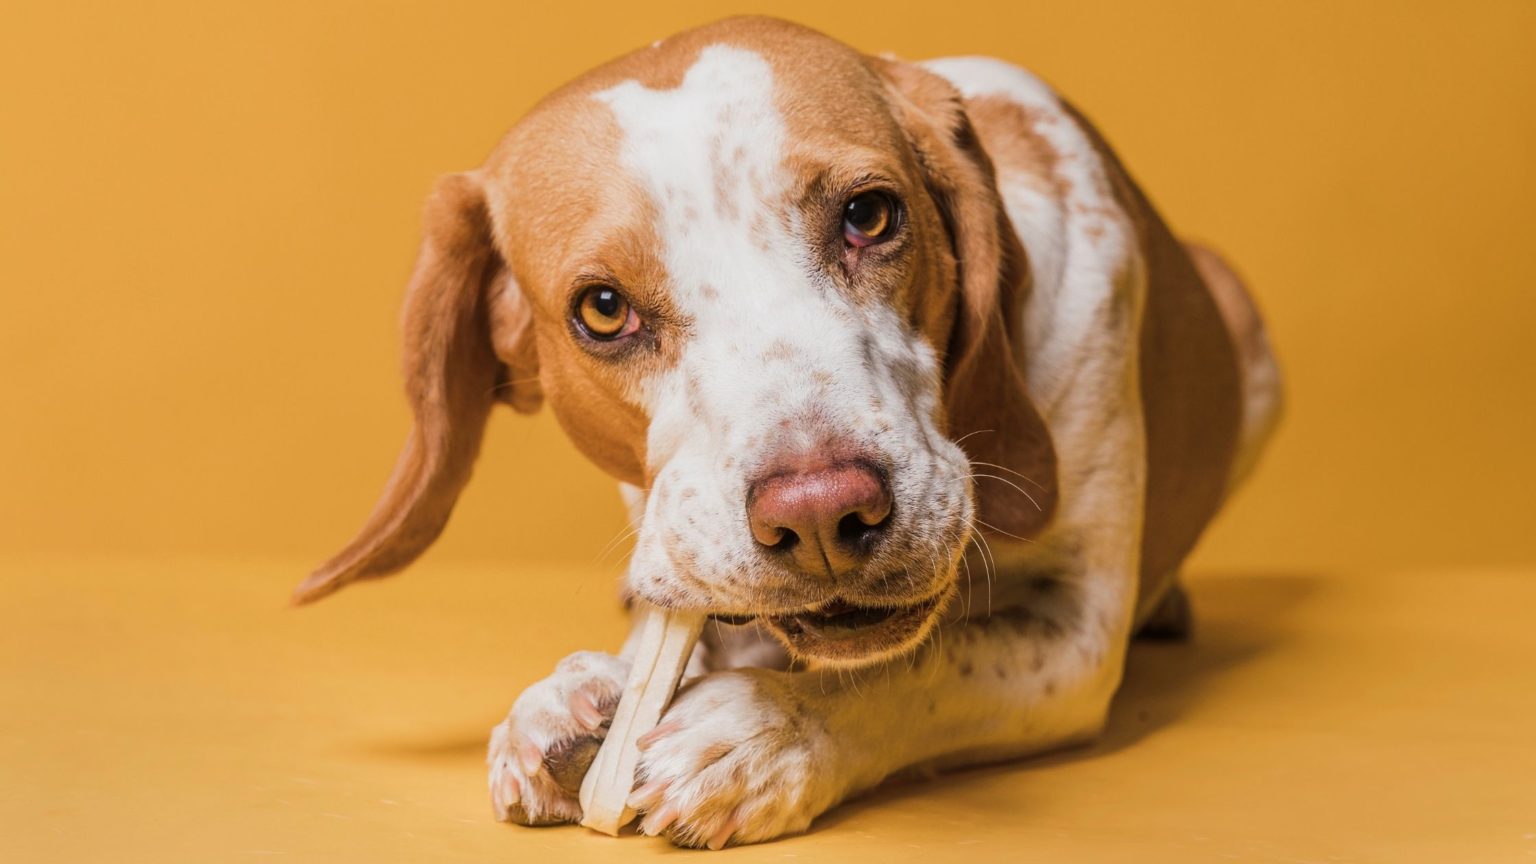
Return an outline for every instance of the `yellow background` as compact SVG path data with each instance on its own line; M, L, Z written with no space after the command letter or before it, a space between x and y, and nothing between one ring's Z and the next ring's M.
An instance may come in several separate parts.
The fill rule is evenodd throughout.
M0 35L0 197L0 358L6 422L0 424L0 549L169 555L284 555L317 562L340 545L368 512L407 428L397 372L396 313L417 240L420 204L434 176L479 164L501 132L542 94L608 57L723 12L719 4L391 3L38 4L8 11ZM1536 559L1536 384L1536 67L1536 4L1517 3L1072 3L786 4L776 10L863 47L917 57L979 52L1021 61L1052 81L1095 119L1178 231L1216 243L1241 267L1266 311L1289 380L1290 415L1260 477L1201 549L1205 564L1315 568L1529 563ZM547 416L530 421L499 411L477 476L435 556L452 559L587 561L619 528L619 507L608 480L578 459Z
M397 369L396 313L417 240L420 203L436 175L474 166L539 95L604 59L729 10L717 3L305 2L90 4L8 3L0 31L0 674L0 856L8 860L241 860L281 851L294 860L593 857L607 850L577 832L512 832L485 820L478 762L485 731L518 691L571 649L612 644L622 628L607 586L621 556L598 553L621 526L613 487L562 440L552 419L497 414L477 476L440 545L402 580L292 616L278 611L289 585L348 538L372 505L407 429ZM849 809L812 837L747 854L932 860L944 843L969 860L1005 860L1006 850L1251 860L1375 849L1386 860L1499 860L1532 849L1530 733L1531 608L1536 516L1536 4L1347 2L945 3L791 3L771 9L863 47L917 57L980 52L1022 62L1052 81L1096 121L1178 231L1213 243L1238 263L1266 312L1289 381L1289 415L1261 471L1203 544L1192 565L1207 627L1193 648L1140 648L1109 745L1027 770L986 772Z

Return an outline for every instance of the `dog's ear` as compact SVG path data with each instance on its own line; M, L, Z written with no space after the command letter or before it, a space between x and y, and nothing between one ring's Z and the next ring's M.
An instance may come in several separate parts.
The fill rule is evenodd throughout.
M917 157L929 191L951 240L954 270L945 289L954 291L953 318L946 354L945 400L951 437L970 455L977 484L978 517L982 530L1028 538L1040 532L1053 517L1057 499L1056 460L1050 434L1026 390L1021 339L1023 305L1029 289L1027 260L1002 204L991 163L972 126L960 93L943 78L912 64L880 58L874 67L884 80L888 100Z
M403 318L405 388L415 422L379 502L358 535L339 553L302 582L293 593L297 604L316 600L357 579L386 575L409 564L437 538L470 475L492 404L501 399L526 414L537 409L541 401L531 310L493 244L492 222L481 180L473 173L446 176L437 183L425 208L423 241L407 293Z

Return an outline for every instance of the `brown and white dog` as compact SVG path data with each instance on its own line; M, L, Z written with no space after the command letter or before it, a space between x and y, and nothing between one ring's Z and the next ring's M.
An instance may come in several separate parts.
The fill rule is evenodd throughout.
M546 400L579 449L622 483L638 533L626 590L659 605L707 610L715 616L683 689L645 745L634 805L645 814L642 830L688 845L746 844L805 829L820 812L899 771L939 769L1036 753L1092 738L1103 725L1132 634L1150 624L1176 630L1188 622L1176 572L1208 521L1254 463L1280 411L1279 377L1256 312L1238 280L1214 253L1179 243L1085 119L1028 72L995 59L959 58L913 63L864 55L821 34L777 20L744 17L685 32L598 68L545 99L512 129L482 168L442 179L427 205L425 238L405 308L405 375L416 424L377 509L355 540L296 590L300 602L405 566L437 537L467 479L495 401L532 413ZM628 672L625 656L581 651L523 693L492 737L489 784L498 816L527 825L579 820L574 792Z

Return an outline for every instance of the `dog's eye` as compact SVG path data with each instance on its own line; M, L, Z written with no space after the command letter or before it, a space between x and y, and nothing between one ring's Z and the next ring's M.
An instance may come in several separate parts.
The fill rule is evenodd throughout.
M627 299L615 289L606 285L594 285L586 288L578 299L575 318L578 325L585 334L597 340L608 341L627 336L639 330L640 319Z
M846 242L855 247L862 248L885 241L893 234L897 221L896 205L891 196L883 192L871 191L858 194L849 200L843 210L843 231Z

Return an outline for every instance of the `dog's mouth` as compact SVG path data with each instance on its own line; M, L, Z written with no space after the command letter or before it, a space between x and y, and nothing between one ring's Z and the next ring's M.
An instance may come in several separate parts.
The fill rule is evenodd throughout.
M909 605L879 606L863 605L840 599L818 604L803 611L758 617L797 657L839 665L851 665L876 659L913 646L925 635L946 595L940 594ZM720 617L733 623L745 623L750 617Z

